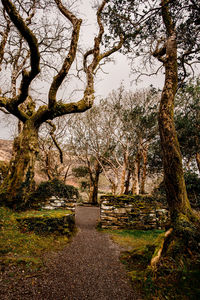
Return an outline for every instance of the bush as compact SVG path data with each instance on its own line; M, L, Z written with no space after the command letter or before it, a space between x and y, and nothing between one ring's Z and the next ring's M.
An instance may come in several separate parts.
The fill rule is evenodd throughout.
M34 208L42 206L49 199L53 196L60 198L70 199L74 198L78 199L79 195L77 188L73 186L64 184L63 182L57 179L54 179L50 181L43 182L38 186L36 190L31 196L29 202L29 207L34 207Z
M89 173L88 167L84 166L78 166L80 167L73 168L72 171L73 175L78 178L81 177L86 177Z

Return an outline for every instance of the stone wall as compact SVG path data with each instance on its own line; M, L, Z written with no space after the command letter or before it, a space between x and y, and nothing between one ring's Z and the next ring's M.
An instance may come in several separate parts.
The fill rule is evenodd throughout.
M169 219L169 214L166 205L162 203L156 201L153 197L140 195L130 196L124 195L122 196L104 195L100 199L100 219L102 228L123 229L136 229L140 230L155 229L164 229L168 225Z
M26 211L18 214L17 218L16 219L18 223L20 229L24 232L30 232L34 231L37 234L49 234L53 233L71 236L75 229L75 216L73 212L64 210L55 210L51 211Z
M72 210L70 211L75 212L75 209L77 197L75 196L71 199L59 198L55 196L52 196L43 207L43 209L52 209L50 210L57 209L63 209Z

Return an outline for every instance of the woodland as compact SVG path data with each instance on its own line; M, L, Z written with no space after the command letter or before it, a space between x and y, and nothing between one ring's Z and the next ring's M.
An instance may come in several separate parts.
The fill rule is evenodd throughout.
M181 295L180 299L198 299L200 291L196 284L200 276L200 142L200 78L198 65L200 61L200 5L198 0L162 0L158 1L118 0L102 0L95 4L97 25L94 40L88 49L84 50L78 38L84 21L78 17L78 8L74 9L74 1L48 0L0 0L0 104L1 116L13 115L17 121L17 133L13 143L12 157L9 164L1 162L0 206L15 212L26 211L39 206L41 199L37 195L41 184L35 180L35 174L39 172L47 182L59 182L63 185L68 184L72 176L77 179L76 186L80 192L87 196L87 202L93 205L99 205L99 195L106 192L115 195L143 195L151 193L154 197L166 202L170 215L170 226L166 230L163 239L154 250L143 273L143 281L141 289L147 288L149 295L155 291L148 286L150 278L154 283L161 277L160 289L166 279L173 287L186 276L189 286L193 287L196 294ZM97 73L104 77L103 67L111 61L117 51L128 57L133 75L139 80L147 76L163 74L164 78L163 88L150 87L138 90L126 90L123 83L106 97L95 100L95 80ZM74 78L84 84L83 90L67 93ZM159 294L157 299L179 299L169 293L169 298Z

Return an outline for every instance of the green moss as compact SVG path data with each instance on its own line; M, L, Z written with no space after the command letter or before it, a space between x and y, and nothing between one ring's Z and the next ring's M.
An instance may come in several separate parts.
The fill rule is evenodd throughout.
M26 230L24 231L21 229L19 224L16 219L19 218L19 213L17 214L10 210L4 207L0 207L0 220L1 225L0 230L0 262L5 265L10 264L23 264L31 268L35 265L38 267L42 265L42 258L44 253L50 251L55 251L65 246L68 241L68 237L65 235L56 235L52 233L47 235L42 235L42 236ZM29 212L33 216L34 212ZM52 214L50 212L46 212L46 214ZM23 214L24 217L28 212ZM41 212L38 213L41 214Z
M17 215L16 219L19 224L20 229L24 232L34 231L35 233L40 234L47 234L52 233L65 234L69 236L72 234L75 228L75 223L74 216L71 211L63 210L58 210L60 211L54 210L56 211L30 211L22 213Z
M134 208L138 209L142 209L148 207L148 206L155 207L155 206L159 207L158 203L154 197L151 197L147 195L121 195L117 196L109 195L103 195L105 196L101 196L101 201L105 200L108 201L106 205L110 206L114 206L116 208L120 208L125 206L123 205L127 205L131 204Z

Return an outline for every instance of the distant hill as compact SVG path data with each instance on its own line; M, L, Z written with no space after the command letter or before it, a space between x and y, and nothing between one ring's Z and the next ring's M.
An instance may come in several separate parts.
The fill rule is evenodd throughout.
M0 160L2 161L6 161L8 162L11 158L12 154L12 150L13 142L12 140L6 140L0 139Z

